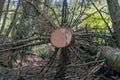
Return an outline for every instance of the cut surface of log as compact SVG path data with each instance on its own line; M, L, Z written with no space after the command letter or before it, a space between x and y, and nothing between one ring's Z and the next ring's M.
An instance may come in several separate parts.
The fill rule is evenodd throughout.
M58 47L56 48L61 48L65 47L69 45L72 39L72 34L70 30L66 28L58 28L52 32L50 40L53 46Z

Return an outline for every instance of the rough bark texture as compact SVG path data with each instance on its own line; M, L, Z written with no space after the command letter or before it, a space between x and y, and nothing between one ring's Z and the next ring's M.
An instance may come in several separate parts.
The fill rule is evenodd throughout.
M3 7L4 7L5 0L1 0L0 3L0 19L1 19Z
M107 0L108 7L110 14L113 27L115 34L116 41L119 48L120 48L120 7L118 1L119 0Z
M43 13L44 11L44 15L48 20L48 7L45 5L49 5L50 0L49 2L49 0L44 0L44 6Z
M8 0L8 1L5 14L4 15L3 22L1 28L1 33L2 33L5 27L6 22L9 9L10 4L10 0Z
M69 61L68 55L69 51L65 48L61 50L60 59L60 61L58 69L56 72L54 79L55 80L66 80L66 79L65 76L66 78L67 65L70 64L70 59Z
M116 70L120 70L120 49L116 48L114 48L107 46L99 46L99 47L101 50L101 54L104 59L105 59L105 63L112 68Z
M18 12L20 4L20 1L18 1L16 9L11 23L10 24L10 25L7 31L6 32L6 36L10 36L9 35L12 29L16 24L18 16Z

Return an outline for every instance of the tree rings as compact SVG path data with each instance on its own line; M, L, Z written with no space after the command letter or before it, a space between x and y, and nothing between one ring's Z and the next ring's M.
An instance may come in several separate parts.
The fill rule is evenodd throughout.
M57 29L53 31L51 35L50 40L52 44L53 45L58 48L62 48L68 46L70 43L72 39L72 34L70 30L66 28L57 28Z

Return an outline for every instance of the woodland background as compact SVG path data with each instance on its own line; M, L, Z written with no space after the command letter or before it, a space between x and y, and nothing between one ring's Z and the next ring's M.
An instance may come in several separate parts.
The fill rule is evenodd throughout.
M120 45L120 0L0 0L0 80L120 80L120 75L119 71L120 69L120 49L119 51ZM55 47L51 45L50 40L51 32L60 27L62 27L71 29L73 33L73 42L67 47L60 49Z

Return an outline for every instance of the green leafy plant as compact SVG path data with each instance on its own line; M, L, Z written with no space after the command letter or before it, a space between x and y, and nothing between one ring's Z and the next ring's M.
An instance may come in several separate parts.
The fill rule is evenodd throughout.
M16 80L17 79L17 75L12 71L10 70L12 69L10 69L6 71L3 69L1 70L0 68L0 80ZM3 72L3 70L4 70L4 71Z
M42 51L43 50L39 48L37 51L37 55L43 58L44 59L49 58L49 55Z

